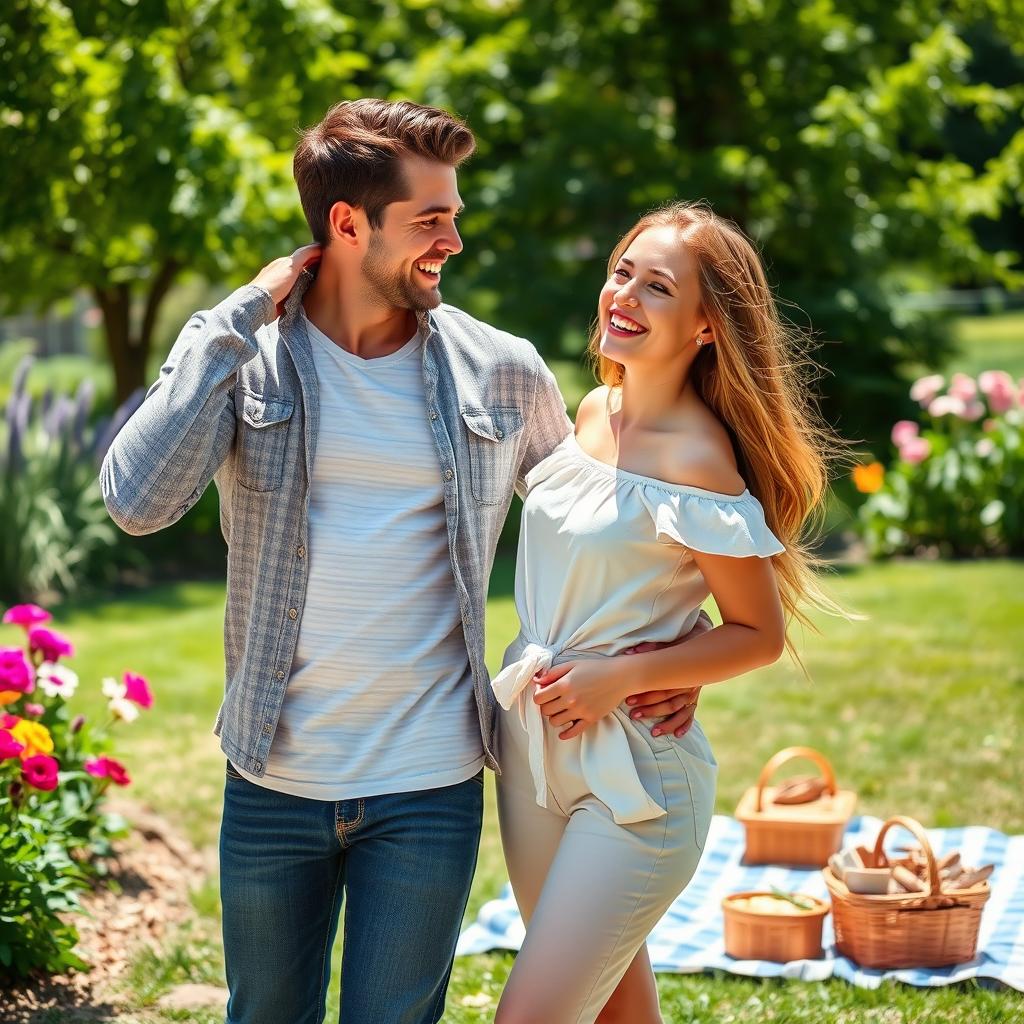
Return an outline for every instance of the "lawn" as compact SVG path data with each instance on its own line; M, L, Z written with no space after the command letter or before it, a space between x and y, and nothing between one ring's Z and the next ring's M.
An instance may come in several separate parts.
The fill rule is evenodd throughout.
M1011 560L967 563L901 562L853 567L835 573L831 585L840 600L871 617L866 623L820 619L821 633L807 635L799 642L811 679L786 662L710 689L702 697L700 718L721 765L718 811L728 813L769 755L782 746L804 742L827 752L842 784L859 790L862 812L882 816L901 811L936 827L971 822L1024 833L1024 770L1015 738L1024 733L1024 667L1018 638L1024 615L1024 566ZM183 583L57 608L56 627L70 634L78 649L72 663L83 679L73 704L88 714L100 712L99 680L129 667L150 677L158 696L155 708L125 730L120 747L136 781L134 795L177 822L198 845L216 844L224 761L211 731L222 688L223 586L216 583ZM764 983L727 976L659 976L666 1021L904 1022L947 1021L968 1024L1021 1021L1024 1003L1014 992L995 993L971 986L929 992L891 984L874 993L844 984ZM168 945L162 957L140 957L130 991L135 1009L122 1023L187 1019L207 1024L223 1019L218 1013L177 1015L151 1008L162 990L183 980L220 982L222 966L216 938L216 880L194 894L199 930ZM489 1021L512 956L496 954L457 960L445 1020L456 1024ZM488 658L493 669L517 625L512 599L512 563L505 557L496 566L488 612ZM469 912L497 893L504 879L490 779L485 834ZM18 641L16 633L0 627L0 644ZM329 1005L336 1007L338 979L336 970Z

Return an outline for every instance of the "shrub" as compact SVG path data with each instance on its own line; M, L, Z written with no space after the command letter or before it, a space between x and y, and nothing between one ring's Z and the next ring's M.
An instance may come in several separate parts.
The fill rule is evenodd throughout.
M931 552L947 557L1024 554L1024 381L1016 382L1004 371L985 371L977 379L957 373L948 384L940 374L923 377L913 384L910 394L926 414L924 424L908 420L895 423L890 434L897 455L888 470L877 460L853 469L856 488L869 496L858 511L861 531L873 556Z
M78 685L77 675L61 660L74 653L67 639L42 625L51 615L34 604L22 604L8 609L2 620L25 629L25 647L0 647L0 975L26 975L34 971L54 972L88 966L73 953L79 936L65 914L79 908L79 893L106 870L106 859L112 852L112 840L129 832L125 820L104 810L105 794L110 785L128 786L130 779L123 765L111 756L110 727L118 721L130 721L153 702L147 681L128 671L122 681L103 679L103 692L108 698L109 721L97 728L80 714L72 718L69 703Z
M92 384L85 380L73 397L48 393L36 402L25 387L31 356L20 362L0 427L0 520L5 528L0 533L0 599L38 598L51 590L72 591L79 580L101 574L107 560L101 558L117 543L118 533L106 514L97 478L99 465L114 436L142 400L141 391L120 407L110 420L89 425L93 396Z

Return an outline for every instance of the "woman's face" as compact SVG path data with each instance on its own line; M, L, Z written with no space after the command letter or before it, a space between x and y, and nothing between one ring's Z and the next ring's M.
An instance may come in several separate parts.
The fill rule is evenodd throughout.
M711 340L706 319L702 317L696 264L677 227L666 225L646 229L632 241L615 266L599 297L600 351L605 357L624 365L643 363L665 366L679 357L700 333L706 342Z

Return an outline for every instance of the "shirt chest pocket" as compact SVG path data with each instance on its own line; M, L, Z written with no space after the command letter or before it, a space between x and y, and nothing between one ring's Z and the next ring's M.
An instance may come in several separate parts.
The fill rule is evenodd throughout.
M236 472L239 483L245 488L256 491L271 491L281 487L289 423L293 412L293 401L286 399L270 399L248 392L239 392L241 399L241 413L236 440Z
M473 498L481 504L499 504L508 498L514 485L513 476L523 423L519 409L512 407L493 407L489 409L467 408L462 409L462 417L466 427L471 487Z

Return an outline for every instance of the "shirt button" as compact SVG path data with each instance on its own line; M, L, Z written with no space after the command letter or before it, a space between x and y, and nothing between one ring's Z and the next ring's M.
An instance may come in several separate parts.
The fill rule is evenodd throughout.
M283 671L279 670L276 673L276 678L279 680L283 680L285 675Z
M444 479L449 481L453 479L454 475L453 470L449 469L444 472Z
M263 730L264 735L270 735L272 731L272 725L268 722L264 723Z
M430 413L430 418L433 422L434 421L438 419L438 413L435 411L433 409Z
M295 620L297 617L297 609L293 608L288 610L288 615L290 619Z
M305 550L304 546L299 546L297 550L297 555L300 559L305 557Z
M263 766L261 762L257 761L254 764L254 768L256 772L257 772L261 771Z

